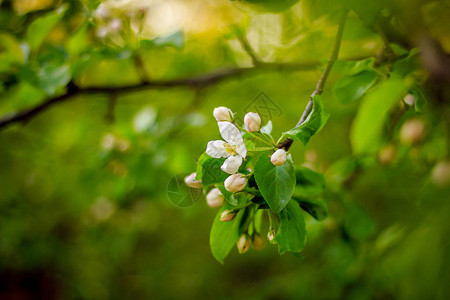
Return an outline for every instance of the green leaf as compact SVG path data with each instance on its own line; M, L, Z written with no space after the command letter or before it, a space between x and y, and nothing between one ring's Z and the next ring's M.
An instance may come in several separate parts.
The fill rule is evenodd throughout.
M327 206L324 200L320 198L309 198L297 197L293 197L293 199L297 201L299 203L300 207L317 220L320 221L326 219L328 215L328 211Z
M84 23L78 30L75 34L72 35L66 44L66 48L68 52L71 56L76 56L88 49L88 24L90 23Z
M180 30L165 36L158 37L156 38L152 41L154 45L159 46L171 46L175 48L180 49L184 47L185 39L184 32Z
M415 99L415 103L414 105L415 111L420 113L423 112L425 106L427 102L425 93L422 88L418 87L416 87L410 92L414 95Z
M198 161L196 173L196 179L201 180L205 188L210 185L218 183L223 183L225 179L230 175L221 170L221 166L225 160L225 158L218 158L220 159L210 157L207 153L203 153L200 157Z
M270 156L268 153L263 153L258 159L255 164L254 173L255 171L255 179L259 189L266 202L274 212L278 213L284 208L290 199L293 193L295 185L295 171L290 153L287 155L287 159L285 164L281 166L276 166L271 163Z
M273 127L272 122L269 120L267 124L265 126L261 127L260 132L265 134L270 135L272 131Z
M38 74L39 78L39 86L50 95L54 95L58 89L67 85L71 79L71 74L70 69L68 65L63 65L59 66L46 66L41 68Z
M63 5L49 13L44 16L39 18L32 22L28 29L26 33L26 38L30 46L31 50L37 50L48 35L55 26L62 18L68 6L67 5Z
M347 203L345 208L346 210L344 223L344 227L347 233L352 237L358 240L366 240L374 233L376 229L376 225L374 220L370 217L366 210L359 206L355 204L351 203Z
M316 95L313 99L313 107L311 112L305 121L301 125L290 130L283 134L297 140L301 141L305 145L307 144L311 137L322 129L329 117L329 113L324 110L322 103L322 99L320 95Z
M359 154L369 154L377 151L382 141L383 126L388 115L388 112L392 106L400 100L402 96L406 93L407 89L403 80L391 78L381 84L370 93L365 96L352 126L350 137L354 153Z
M296 177L296 181L295 194L304 197L308 197L317 195L321 193L325 188L325 180L323 175L315 172L305 167L298 167L295 169Z
M333 90L334 94L339 101L344 104L348 104L357 100L365 94L375 83L377 81L378 75L375 71L364 71L355 75L342 78L335 83Z
M38 72L36 72L28 66L26 65L19 69L19 77L23 80L28 82L44 91L49 95L54 95L58 89L66 86L70 80L72 76L68 65L61 65L57 66L53 65L46 65L40 68Z
M295 252L293 253L300 252L305 247L306 241L306 231L304 218L302 210L296 201L291 201L279 214L279 228L274 240L278 245L278 250L280 254L284 254L286 251Z
M224 186L225 185L217 185L217 187L221 192L224 196L226 201L231 205L233 206L237 206L238 205L238 201L232 192L227 191Z
M347 76L355 75L362 72L367 71L373 70L373 64L375 60L376 59L372 57L363 60L355 61L337 60L333 65L333 73L337 73L342 75Z
M9 71L12 66L22 64L24 60L24 55L20 47L19 41L13 36L5 33L0 33L0 72L4 72Z
M225 210L233 209L226 205L219 211L215 218L210 234L210 245L213 256L221 263L223 264L225 258L236 243L241 234L241 225L248 217L247 210L243 210L239 211L233 220L224 222L225 221L220 221L221 213Z

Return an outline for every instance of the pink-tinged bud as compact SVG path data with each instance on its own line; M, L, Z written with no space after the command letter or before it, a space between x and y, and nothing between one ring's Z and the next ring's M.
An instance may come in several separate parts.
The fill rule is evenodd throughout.
M425 136L425 132L426 130L425 125L423 121L419 119L411 119L413 120L409 120L404 123L400 130L399 137L400 141L404 144L410 145L415 144L421 141Z
M253 236L253 248L256 250L260 251L265 247L266 241L266 240L261 237L258 233L255 233Z
M247 252L250 247L251 243L251 240L248 234L243 234L239 239L237 242L238 253L242 254L246 252Z
M247 178L242 174L238 173L230 176L225 180L224 185L226 190L230 192L238 192L244 190L245 187L247 183Z
M250 132L256 132L260 130L261 124L261 119L258 113L250 112L245 115L244 120L245 129Z
M202 182L201 180L197 180L195 179L196 175L196 172L195 172L185 177L185 179L184 180L186 184L187 185L192 188L196 188L199 189L203 187Z
M275 237L275 231L273 229L269 229L267 239L268 237L269 242L274 243L274 241L273 241Z
M220 221L229 221L233 220L237 212L233 210L224 210L221 214Z
M228 121L228 122L232 122L232 118L233 114L231 110L229 108L225 107L218 107L214 109L213 114L217 122Z
M415 105L416 100L414 96L415 95L409 94L407 94L403 99L405 103L411 106Z
M283 166L286 161L286 151L283 149L278 149L272 154L271 159L272 164L273 164L276 166Z
M450 185L450 161L439 161L435 166L432 171L431 176L431 180L434 185L440 187L444 187Z
M384 165L388 165L392 163L395 158L396 154L397 153L396 148L394 145L390 144L381 149L378 154L378 159L380 163Z
M223 195L218 188L214 188L208 193L206 197L207 203L212 208L220 206L224 203L224 197Z

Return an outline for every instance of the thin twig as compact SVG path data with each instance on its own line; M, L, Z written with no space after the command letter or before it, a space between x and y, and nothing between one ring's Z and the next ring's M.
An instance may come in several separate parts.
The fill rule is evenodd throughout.
M261 63L261 62L257 57L253 49L250 45L245 35L239 30L237 30L237 36L240 43L242 47L249 56L251 57L253 65L255 66Z
M344 28L347 17L348 11L346 10L342 12L342 13L333 49L329 60L318 82L314 91L311 95L306 107L301 117L296 126L297 127L299 126L307 119L313 108L313 100L316 95L322 94L325 84L332 68L334 64L338 57ZM278 148L283 148L287 151L293 143L293 139L288 138L282 142L278 145Z

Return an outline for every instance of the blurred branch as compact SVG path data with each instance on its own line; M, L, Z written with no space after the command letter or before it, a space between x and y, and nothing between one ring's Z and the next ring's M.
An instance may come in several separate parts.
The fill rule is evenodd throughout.
M133 61L135 65L138 75L139 76L141 80L145 82L149 80L149 78L148 73L146 69L145 64L142 58L138 53L134 53L133 57Z
M118 87L80 87L73 81L69 83L64 94L48 99L41 103L31 108L14 113L8 114L0 118L0 129L14 123L27 121L56 104L67 101L75 96L93 94L122 94L146 90L155 89L186 88L191 88L200 89L217 84L225 80L251 74L256 72L267 71L271 72L280 71L297 71L314 70L321 64L318 62L306 62L304 63L259 63L257 66L248 68L231 68L185 78L166 80L147 80L137 84Z
M115 119L115 108L117 100L117 94L113 93L114 94L111 94L108 100L107 106L107 110L105 116L105 120L109 123L114 123Z
M250 45L247 39L243 33L239 30L237 30L237 36L240 43L243 48L247 54L251 57L252 61L255 66L261 63L259 59L257 57L253 49Z
M313 107L313 100L316 95L322 94L326 81L335 62L339 54L340 46L347 17L349 11L343 11L341 16L337 33L332 53L328 62L318 82L314 91L311 95L307 105L301 117L296 126L297 127L301 125L307 118L311 112ZM289 138L279 144L277 148L283 148L288 151L293 142L293 139Z

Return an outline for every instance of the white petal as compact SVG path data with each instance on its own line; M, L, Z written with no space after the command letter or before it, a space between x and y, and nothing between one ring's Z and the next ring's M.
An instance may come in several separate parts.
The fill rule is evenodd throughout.
M224 147L225 142L220 140L216 140L208 142L206 150L206 153L210 156L214 158L218 158L227 157L230 155L226 152L225 145Z
M244 158L246 157L247 151L245 144L246 143L241 143L235 146L237 146L236 152L241 156Z
M227 158L221 167L221 169L225 172L229 174L233 174L237 173L238 170L242 163L242 157L238 155L234 156L231 156Z
M229 122L218 122L219 130L221 135L224 139L224 140L233 145L238 145L244 142L241 134L238 128L233 124Z

